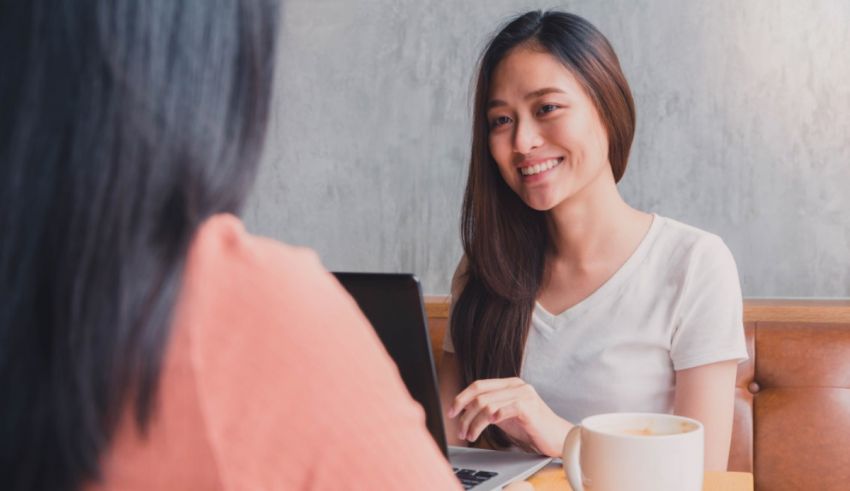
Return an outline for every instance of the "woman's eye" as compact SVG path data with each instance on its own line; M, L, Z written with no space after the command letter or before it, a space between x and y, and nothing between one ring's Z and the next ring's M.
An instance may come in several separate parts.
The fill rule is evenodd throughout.
M554 104L545 104L540 107L539 112L540 114L544 114L549 113L559 108L560 107Z
M509 117L505 116L500 116L493 118L491 121L491 128L496 128L510 123L511 119Z

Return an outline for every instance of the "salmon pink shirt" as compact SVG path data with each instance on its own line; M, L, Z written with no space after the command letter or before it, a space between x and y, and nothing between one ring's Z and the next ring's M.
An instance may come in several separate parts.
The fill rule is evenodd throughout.
M459 484L425 427L423 410L409 396L396 369L365 317L313 252L247 234L238 218L219 214L206 221L197 232L190 249L163 364L154 415L145 436L139 433L128 408L110 446L102 458L102 480L89 489L133 491L166 490L377 490L381 489L434 490L459 489Z

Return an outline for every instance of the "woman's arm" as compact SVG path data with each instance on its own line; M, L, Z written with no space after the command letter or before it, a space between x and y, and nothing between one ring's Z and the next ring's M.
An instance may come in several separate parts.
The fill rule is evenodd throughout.
M734 412L734 391L737 368L737 360L729 360L677 371L674 406L674 413L695 419L703 423L705 430L705 471L726 471L728 461Z

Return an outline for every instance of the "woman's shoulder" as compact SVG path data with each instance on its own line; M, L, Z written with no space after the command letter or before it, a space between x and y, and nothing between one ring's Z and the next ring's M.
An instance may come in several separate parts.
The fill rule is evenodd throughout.
M420 474L442 470L436 449L429 455L422 411L410 398L386 351L351 297L322 266L315 252L247 233L238 217L216 214L198 229L189 250L181 288L175 308L171 336L161 375L157 415L145 440L128 424L124 446L112 452L109 476L114 489L180 489L215 488L198 483L206 478L254 489L301 489L318 480L337 480L343 467L352 478L377 481L390 475L380 467L387 460L363 451L358 439L344 435L390 433L383 440L394 449L417 447L420 455L430 463ZM407 451L396 454L397 464L413 459ZM124 486L132 481L150 484L154 479L167 485ZM188 458L205 466L180 466ZM405 484L405 476L393 476Z
M655 215L657 220L659 220L663 233L667 240L687 245L704 244L712 244L723 243L722 238L717 234L677 220L669 217L659 215Z
M280 241L247 232L241 220L233 215L221 214L209 218L199 229L189 251L187 265L184 271L184 288L191 291L193 286L220 296L227 296L231 301L231 305L255 308L263 304L267 308L273 306L277 309L308 311L323 311L328 304L334 305L342 301L347 308L354 303L331 274L323 266L318 255L312 249L287 244Z
M679 221L672 218L656 215L655 219L659 221L659 228L657 252L673 261L689 261L706 257L732 255L728 247L720 236L712 232Z
M249 270L253 273L271 277L284 281L300 274L317 272L323 270L317 254L309 248L293 246L271 239L247 233L241 219L229 214L218 214L207 219L199 228L189 249L186 276L201 272L214 275L219 269L230 273L240 269ZM285 270L290 274L283 276L274 275L277 270Z
M683 285L695 278L710 278L719 274L737 280L737 265L730 249L719 235L673 219L656 215L657 225L655 237L644 265L666 282Z
M247 233L239 220L231 216L215 216L199 232L190 261L204 255L197 280L205 283L194 291L202 296L207 288L209 299L195 298L195 306L204 309L190 327L198 392L207 411L207 424L224 474L236 475L251 488L305 488L309 482L316 488L337 487L341 474L370 488L383 489L392 481L406 489L426 489L430 482L442 489L453 478L426 431L422 409L411 399L392 361L354 300L322 265L313 251ZM361 440L348 435L370 435L372 452L364 452ZM411 474L409 462L416 462L419 469ZM269 464L261 468L256 462Z
M320 319L331 319L357 312L356 305L330 273L322 265L317 254L309 248L293 246L268 238L249 234L238 217L230 215L215 215L206 221L197 232L188 254L179 306L189 311L191 317L204 320L193 325L207 325L205 337L219 325L226 334L228 327L222 324L221 319L230 319L245 327L241 335L270 329L280 337L284 325L289 335L309 338L318 334L313 330L294 330L289 327Z

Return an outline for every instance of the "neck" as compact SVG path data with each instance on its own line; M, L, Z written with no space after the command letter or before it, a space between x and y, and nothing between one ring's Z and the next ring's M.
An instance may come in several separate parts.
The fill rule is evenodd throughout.
M622 199L612 177L608 179L601 177L578 193L548 212L547 221L553 248L551 259L560 262L566 262L578 267L595 262L599 258L610 257L611 252L645 226L647 215L631 207Z

